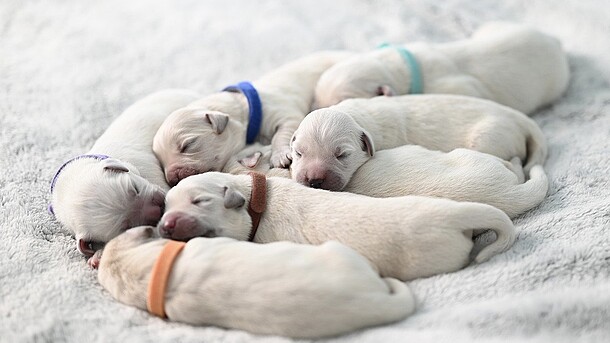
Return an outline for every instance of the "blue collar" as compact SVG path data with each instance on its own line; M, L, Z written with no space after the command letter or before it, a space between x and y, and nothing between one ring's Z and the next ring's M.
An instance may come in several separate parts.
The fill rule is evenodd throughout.
M414 55L410 51L403 47L397 46L393 46L387 43L384 43L379 46L379 48L394 48L398 52L399 52L411 71L411 75L410 94L419 94L423 93L423 83L421 69Z
M100 154L83 154L85 155L80 155L70 159L62 164L55 174L51 182L50 189L51 193L53 192L55 185L60 174L67 165L74 161L85 158L92 158L98 160L104 160L109 158L109 156ZM48 211L52 214L54 215L54 211L52 205L48 205Z
M239 82L238 84L229 86L224 88L223 91L236 92L241 92L247 99L249 107L249 117L247 131L246 143L250 144L254 143L255 139L259 133L262 120L262 104L258 93L254 87L250 82L244 81L246 82Z

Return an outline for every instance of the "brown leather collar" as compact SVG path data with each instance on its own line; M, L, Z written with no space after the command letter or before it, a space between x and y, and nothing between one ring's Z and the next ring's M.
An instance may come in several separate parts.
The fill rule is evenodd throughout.
M264 174L253 172L249 173L252 178L252 187L248 209L248 213L252 220L252 226L251 231L249 237L249 241L253 241L259 225L262 214L266 207L266 192L267 194L266 178Z
M166 289L173 263L184 247L186 243L177 241L170 240L163 248L156 260L152 270L150 280L148 285L147 304L148 311L162 318L166 317L164 307Z

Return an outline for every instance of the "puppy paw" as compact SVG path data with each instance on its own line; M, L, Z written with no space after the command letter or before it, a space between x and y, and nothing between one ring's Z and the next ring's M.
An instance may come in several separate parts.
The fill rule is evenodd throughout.
M94 255L88 259L87 264L93 269L98 269L100 261L102 254L102 250L97 250Z
M276 150L273 151L271 157L270 161L272 168L288 168L292 162L291 157L291 152L289 147L284 147L276 151Z

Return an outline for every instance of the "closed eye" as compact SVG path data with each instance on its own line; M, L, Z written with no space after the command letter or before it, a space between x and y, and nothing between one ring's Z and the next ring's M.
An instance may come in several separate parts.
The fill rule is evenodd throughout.
M137 184L136 183L132 183L132 186L136 194L140 194L140 190L141 191Z
M203 197L201 198L196 198L191 201L191 202L193 205L197 205L203 203L209 202L211 199L212 198Z
M129 197L133 198L137 197L140 193L141 191L141 187L138 186L133 180L129 179L128 184L127 192L129 196Z
M294 150L295 155L299 158L302 157L302 154L296 150Z
M348 156L349 158L350 153L346 152L344 152L339 154L335 157L340 160L347 158Z
M194 140L189 140L191 141L186 141L180 148L180 153L183 154L188 152L191 147L192 149L193 143L196 141Z

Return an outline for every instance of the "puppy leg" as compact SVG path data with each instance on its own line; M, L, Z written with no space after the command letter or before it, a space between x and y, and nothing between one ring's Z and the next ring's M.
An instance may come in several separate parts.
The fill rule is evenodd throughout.
M516 175L518 179L518 183L520 184L525 182L525 176L521 160L519 157L513 157L510 161L510 163L505 163L505 166L510 170Z
M87 264L93 269L98 269L99 265L102 255L103 249L100 249L95 252L93 256L88 259Z
M299 121L292 120L279 125L271 141L272 151L270 162L273 168L288 168L292 161L290 147L290 140L293 134L297 129L299 125Z

